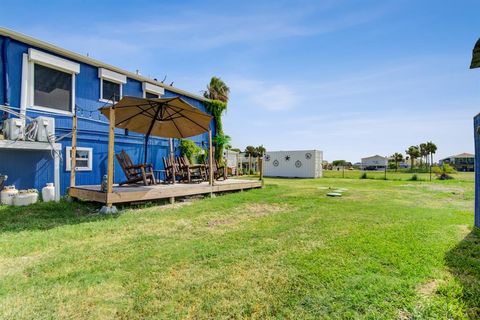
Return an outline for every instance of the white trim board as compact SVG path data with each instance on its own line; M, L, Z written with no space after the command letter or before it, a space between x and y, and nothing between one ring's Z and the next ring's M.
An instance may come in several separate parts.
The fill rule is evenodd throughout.
M31 61L38 62L49 67L57 68L65 72L77 74L80 72L80 64L49 54L40 51L35 49L29 48L28 51L29 60Z
M150 93L157 94L160 96L164 95L165 91L162 87L145 82L144 81L142 86L143 88L143 92L144 98L146 97L146 93L148 92Z
M98 71L98 76L99 78L108 80L114 82L122 84L124 84L127 82L127 78L125 75L103 68L99 68Z

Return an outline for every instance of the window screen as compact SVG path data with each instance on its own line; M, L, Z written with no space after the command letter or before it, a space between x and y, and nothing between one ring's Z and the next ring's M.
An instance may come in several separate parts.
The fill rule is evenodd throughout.
M56 109L64 111L72 111L72 74L67 73L36 64L34 66L34 105Z
M106 80L103 79L103 81L102 99L109 100L113 100L115 96L115 101L119 101L121 97L120 94L120 84Z
M77 150L76 153L76 167L79 168L89 168L89 162L90 152L87 150Z
M150 99L155 98L159 98L159 95L158 94L154 94L149 92L146 92L146 98Z

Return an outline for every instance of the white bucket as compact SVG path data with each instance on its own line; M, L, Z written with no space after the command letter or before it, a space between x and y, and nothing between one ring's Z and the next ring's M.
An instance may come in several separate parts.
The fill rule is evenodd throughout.
M47 183L45 187L42 190L42 199L44 202L48 202L56 200L55 199L55 188L53 183Z
M28 206L28 205L36 203L38 200L38 192L35 190L21 190L19 193L14 196L13 201L13 205L16 206Z
M18 190L16 189L14 185L10 185L12 186L5 186L3 190L0 193L0 203L4 205L13 205L14 196L18 194Z

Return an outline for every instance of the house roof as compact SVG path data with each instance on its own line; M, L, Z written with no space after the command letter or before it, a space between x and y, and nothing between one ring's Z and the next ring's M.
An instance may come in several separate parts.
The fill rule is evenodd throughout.
M451 158L470 158L474 157L474 154L468 153L462 153L457 155L451 156L449 157Z
M468 153L460 153L462 154L454 155L450 156L443 159L440 160L444 160L452 158L473 158L474 156L474 154Z
M386 158L385 156L377 155L379 154L367 157L361 158L362 161L366 159L377 158L387 159Z
M132 79L153 84L164 88L170 91L193 98L197 100L208 102L210 100L206 98L163 83L159 81L145 77L133 72L127 71L92 58L61 48L57 46L11 30L0 27L0 35L8 37L18 41L38 47L68 58L101 68L103 68L120 73Z

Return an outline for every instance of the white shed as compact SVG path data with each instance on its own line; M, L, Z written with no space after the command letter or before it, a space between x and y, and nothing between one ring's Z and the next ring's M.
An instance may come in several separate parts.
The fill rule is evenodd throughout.
M318 150L298 150L294 151L267 151L264 158L264 176L279 177L317 178L322 177L322 170L323 152Z

